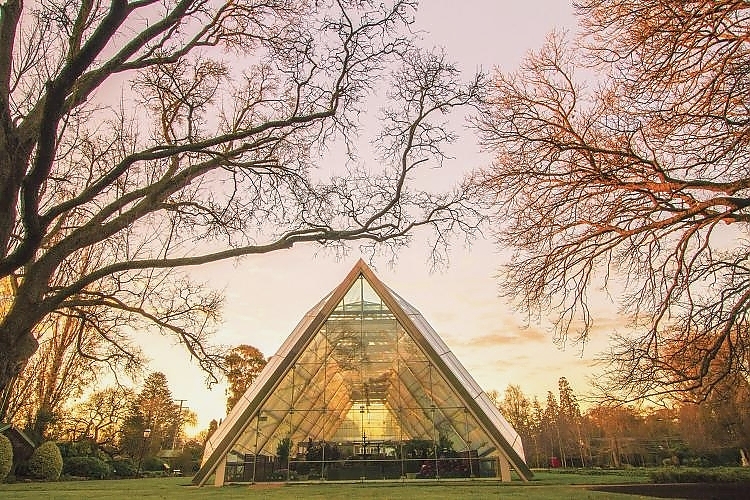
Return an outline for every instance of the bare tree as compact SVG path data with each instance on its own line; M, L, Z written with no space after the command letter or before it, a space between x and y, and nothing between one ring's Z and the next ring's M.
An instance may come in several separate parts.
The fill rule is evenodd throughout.
M475 122L487 147L496 153L496 163L478 180L498 207L498 242L518 250L504 274L508 292L526 310L541 314L555 310L559 337L586 341L593 320L589 307L600 286L621 293L621 308L638 331L619 337L609 357L611 365L603 387L619 398L632 401L644 396L712 388L723 376L748 370L748 311L750 292L747 239L750 176L748 139L750 78L750 9L746 3L732 0L678 2L666 0L586 0L575 3L584 30L579 46L573 47L559 35L551 35L544 49L531 55L516 74L497 74L486 109ZM584 65L587 69L587 85L575 73ZM686 363L673 364L669 355L679 352ZM728 353L721 364L712 363L725 346Z
M518 433L522 441L529 463L536 463L538 467L539 460L538 453L538 433L534 427L534 420L532 402L522 390L519 385L510 384L506 388L501 401L495 391L494 400L496 406L511 425ZM534 456L534 462L532 462L532 452Z
M531 414L531 402L518 385L509 384L506 388L502 400L496 399L496 405L503 415L515 430L519 432L524 440L531 434L530 430Z
M410 184L415 167L442 163L441 144L453 138L443 123L431 119L476 101L483 81L480 77L464 85L457 82L457 71L439 55L420 55L411 50L409 30L416 0L373 1L233 0L41 1L28 8L18 0L7 0L0 8L0 275L14 281L14 301L0 319L0 388L4 388L38 347L33 327L56 310L78 317L123 353L130 348L110 333L129 330L122 324L137 319L178 338L206 370L218 365L222 354L207 348L221 299L181 276L175 268L285 249L303 241L332 245L352 240L401 245L416 226L434 227L438 249L446 244L444 231L458 227L470 232L474 226L463 189L439 196L417 191ZM354 166L326 178L311 168L333 140L344 140L352 156L362 113L376 84L386 78L394 58L406 63L391 87L400 107L384 113L380 146L382 174ZM95 265L79 274L63 272L86 253L98 255Z
M135 397L131 389L120 386L115 386L93 392L83 401L70 408L69 413L54 426L58 439L69 438L71 441L89 439L98 446L117 450L120 441L121 427L127 418Z
M90 358L78 355L78 348L84 351L97 349L92 343L99 343L99 337L87 336L80 340L79 324L72 318L52 314L41 323L37 330L43 334L35 336L40 346L23 371L7 387L7 406L1 417L6 421L13 421L16 425L35 428L41 433L41 425L44 420L53 419L68 399L79 397L84 389L94 380L98 371L94 361Z
M90 307L83 309L73 307L52 312L36 324L32 332L39 346L24 368L3 390L0 407L0 420L12 422L21 427L35 428L40 435L44 421L58 418L65 403L80 396L87 387L94 382L105 365L116 375L124 373L135 375L141 366L143 357L138 347L132 344L121 327L126 326L132 328L142 323L118 310L112 310L102 307ZM55 277L55 284L61 283L86 274L87 270L96 267L96 260L90 253L83 256L69 268L60 271ZM6 279L1 286L5 303L11 304L14 293L11 286L11 280Z

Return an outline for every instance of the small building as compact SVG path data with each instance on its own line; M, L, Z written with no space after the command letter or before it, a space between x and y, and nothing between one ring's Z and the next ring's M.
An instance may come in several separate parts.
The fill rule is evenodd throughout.
M29 459L32 455L37 445L32 438L28 436L25 432L21 430L9 423L0 423L0 433L6 436L12 444L13 450L13 460L14 466Z
M461 477L499 477L509 482L512 468L523 481L531 478L520 437L418 310L380 281L361 259L338 287L310 309L206 444L201 468L192 481L203 486L213 474L216 486L231 482L316 478L344 480Z

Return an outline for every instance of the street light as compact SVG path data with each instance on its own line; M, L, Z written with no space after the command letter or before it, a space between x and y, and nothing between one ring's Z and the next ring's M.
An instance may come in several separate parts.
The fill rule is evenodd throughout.
M145 451L147 439L149 438L152 430L148 428L143 430L143 441L137 469L137 477L141 477L141 467L143 458Z
M177 412L177 417L175 425L175 429L172 446L173 451L176 447L177 440L180 432L180 426L183 410L190 410L182 404L188 400L181 399L176 401L180 402L179 403L179 408Z
M430 405L431 417L434 429L433 441L433 445L435 464L435 478L439 480L439 469L438 452L439 438L438 431L435 418L436 406L434 403Z
M256 420L255 446L253 460L253 468L252 483L255 484L256 480L257 457L258 455L258 441L260 425L260 422L265 422L268 418L262 414L262 411L259 411Z
M360 408L361 420L362 442L362 452L363 458L366 458L366 448L367 438L365 429L364 424L364 420L365 406L361 404Z

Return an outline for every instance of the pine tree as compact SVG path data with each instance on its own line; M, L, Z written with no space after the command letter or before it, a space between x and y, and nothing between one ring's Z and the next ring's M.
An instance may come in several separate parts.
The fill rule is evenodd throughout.
M561 377L558 382L559 394L559 421L562 444L567 452L568 456L578 453L580 457L582 466L585 466L584 447L584 442L581 429L582 419L580 408L575 395L569 383L565 377Z
M553 393L550 391L547 392L547 400L543 415L543 419L544 433L545 437L550 444L551 451L554 455L555 448L558 450L558 455L562 460L563 466L565 463L565 458L564 451L562 447L559 423L560 412L558 403Z
M178 406L174 404L171 392L165 375L160 372L153 372L145 379L143 388L134 401L130 413L123 426L123 450L135 458L145 451L146 456L155 455L161 448L170 448L180 423L180 419ZM148 438L143 437L145 429L151 429Z
M531 414L531 434L535 457L534 464L538 468L547 463L547 457L551 456L552 451L546 449L543 433L544 419L544 413L537 397L535 396L531 404L532 405ZM542 456L545 459L541 460Z

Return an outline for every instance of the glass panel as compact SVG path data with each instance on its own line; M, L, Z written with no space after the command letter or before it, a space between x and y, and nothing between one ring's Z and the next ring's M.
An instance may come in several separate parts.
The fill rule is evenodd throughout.
M444 377L387 307L364 277L360 276L346 294L247 427L226 459L233 462L232 477L246 477L253 471L255 480L271 479L275 473L324 475L330 479L348 479L347 475L362 474L355 479L377 475L400 477L409 474L422 474L425 478L451 474L467 476L480 473L476 456L492 457L496 452L490 439ZM263 463L262 478L258 471L259 461ZM285 449L289 449L288 462Z

